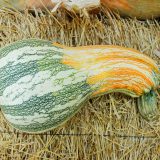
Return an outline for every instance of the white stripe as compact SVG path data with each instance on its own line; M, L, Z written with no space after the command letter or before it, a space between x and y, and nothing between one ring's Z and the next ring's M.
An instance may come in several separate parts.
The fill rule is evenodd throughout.
M95 48L92 48L92 45L91 48L85 48L87 49L80 48L80 50L78 50L75 48L76 49L69 48L65 50L65 53L69 55L78 54L86 54L87 52L92 53L94 54L88 54L88 56L94 56L100 54L106 55L105 54L105 53L109 53L116 52L118 53L126 51L126 49L123 50L118 48L108 48L106 45L106 49L102 48L97 48L99 47Z
M10 52L4 57L0 59L0 68L4 67L5 66L9 64L7 63L13 63L13 65L17 65L16 64L29 62L34 60L38 60L43 59L45 55L47 52L47 50L52 50L56 52L56 51L60 51L62 49L59 49L53 46L53 47L44 46L34 47L29 46L25 46L25 47L20 48L12 51ZM54 55L50 58L61 58L61 56L59 55Z
M39 123L44 123L50 119L48 114L43 113L46 111L42 111L44 112L40 114L35 112L33 116L13 116L9 114L5 114L6 119L10 122L16 125L31 125L38 122ZM55 106L51 111L50 109L50 113L55 111L57 111L70 107L77 106L86 99L86 96L84 97L81 96L83 95L79 95L75 100L71 101L65 105L59 105ZM55 114L53 112L53 117L52 118L56 119L61 116L70 112L71 111L67 110L60 113Z
M87 48L85 49L81 48L80 50L72 49L73 48L67 49L66 48L63 52L68 55L81 55L83 56L77 58L83 58L84 54L85 56L85 58L98 57L107 55L111 54L113 55L115 51L115 55L117 55L117 52L119 56L124 57L124 56L127 57L132 57L130 58L134 57L140 59L142 59L154 64L154 61L150 58L144 54L140 52L135 50L131 51L127 49L129 48L119 48L115 46L115 48L111 47L110 47L106 45L106 48L98 48L102 46L97 46L97 48L92 48L92 45L91 48ZM86 54L87 52L91 54Z
M79 49L78 51L75 46L75 50L74 48L67 48L65 51L65 53L69 55L76 54L83 54L89 52L89 53L93 53L95 55L100 55L98 54L102 55L103 53L103 57L106 53L111 53L112 55L114 51L116 53L114 54L121 53L121 54L124 53L125 55L125 52L127 56L129 54L127 53L132 54L135 56L135 52L136 53L136 57L138 53L133 51L128 51L128 49L123 48L125 49L113 48L109 48L106 44L106 48L101 48L101 46L97 46L97 48L92 48L92 45L91 48L86 48L82 49L84 48L79 48ZM93 54L88 54L91 55Z
M69 107L73 107L76 103L80 104L79 103L84 100L81 100L85 97L82 98L82 95L79 95L77 98L71 101L70 101L67 103L63 105L56 105L51 111L51 112L58 111L65 109Z
M16 125L28 125L33 124L37 122L39 123L43 123L49 120L49 116L48 114L44 114L34 113L34 115L32 116L29 115L25 116L13 116L9 114L5 114L6 119L10 122Z
M36 123L40 123L41 124L46 122L50 120L50 118L48 114L42 114L44 113L38 114L40 113L34 113L34 115L32 116L26 115L28 116L15 116L15 115L13 116L9 114L4 114L7 120L15 125L32 125ZM53 118L56 119L61 116L62 116L68 112L68 111L68 110L61 113L58 114L57 112L56 116L55 114Z
M7 87L6 88L3 93L3 96L0 97L1 103L1 105L17 105L21 104L26 101L28 101L31 97L35 96L40 97L44 95L49 93L53 93L63 89L65 86L66 85L72 85L78 82L80 82L86 80L86 75L82 73L80 77L79 71L73 70L75 69L69 69L71 70L63 71L59 72L57 75L53 76L52 75L51 71L42 71L38 72L36 75L28 75L19 79L17 82ZM73 74L78 74L79 78L75 78ZM60 83L59 81L60 79Z
M114 69L114 70L118 69L118 70L122 68L125 68L137 70L137 71L142 73L148 77L154 84L155 82L155 81L153 77L152 73L150 73L147 69L149 69L149 67L141 63L130 64L134 62L132 61L133 62L129 62L129 60L117 60L117 63L116 60L112 60L114 61L109 61L109 63L108 62L95 65L97 66L95 67L90 69L89 76L94 76L99 74L103 72L107 72ZM86 68L81 69L84 70L86 70ZM106 65L108 67L105 67L105 63ZM113 65L109 65L110 62L111 64ZM114 64L111 63L116 63ZM144 68L146 69L142 69L143 68Z
M49 119L50 121L50 118L48 114L42 114L44 113L38 114L40 113L34 113L34 115L32 116L26 115L28 116L13 116L9 114L5 114L5 116L7 120L15 125L32 125L36 123L40 123L41 124L47 122ZM59 113L59 115L57 112L56 116L55 114L53 118L56 119L61 116L67 113L69 111L64 111L63 113Z

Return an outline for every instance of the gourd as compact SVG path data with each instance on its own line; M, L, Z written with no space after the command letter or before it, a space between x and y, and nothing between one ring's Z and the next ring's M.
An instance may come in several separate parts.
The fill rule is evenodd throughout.
M160 17L160 1L158 0L125 0L101 0L101 2L104 6L104 7L108 8L112 11L116 11L117 12L121 15L125 16L136 17L138 19L148 19Z
M141 114L144 118L150 119L154 117L157 113L156 95L155 92L159 85L159 78L160 72L158 67L152 59L141 53L135 50L118 46L106 45L99 45L76 47L66 47L62 45L45 40L35 39L29 39L12 43L0 49L0 105L4 116L11 125L17 129L26 132L35 133L48 131L64 123L79 111L82 106L82 104L90 98L105 94L112 92L120 92L128 95L132 97L137 97L138 101L138 107Z
M9 4L4 1L5 0L0 0L0 6L3 7L8 7L15 8L20 10L38 8L42 9L46 8L51 9L55 8L53 7L58 8L57 5L67 9L66 10L79 12L80 10L85 9L89 11L95 10L95 8L97 13L97 8L99 8L101 4L102 5L106 8L106 10L110 9L111 11L115 11L119 13L120 15L125 16L135 17L138 19L149 19L153 18L160 17L160 0L134 0L45 0L41 1L33 0L15 0L9 1Z

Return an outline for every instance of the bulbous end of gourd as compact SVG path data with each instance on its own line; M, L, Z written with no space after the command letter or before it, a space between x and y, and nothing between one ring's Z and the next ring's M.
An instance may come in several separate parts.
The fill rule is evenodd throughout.
M138 108L141 115L147 120L153 120L158 118L159 116L157 105L157 98L156 94L152 89L150 92L145 94L138 98Z

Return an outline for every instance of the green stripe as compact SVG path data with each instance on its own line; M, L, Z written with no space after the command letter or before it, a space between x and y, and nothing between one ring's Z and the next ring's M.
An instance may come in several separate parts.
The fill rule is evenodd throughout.
M34 115L35 112L41 113L41 110L45 110L45 113L49 113L51 109L56 108L57 105L63 105L75 99L80 95L85 93L86 90L91 90L89 85L85 82L81 82L70 86L71 85L65 86L65 88L64 89L59 91L55 93L50 93L40 97L33 97L27 101L20 105L4 106L2 106L4 113L16 116L23 116Z
M34 116L35 113L43 115L44 114L48 114L49 120L43 123L34 122L29 125L18 125L12 124L14 127L24 131L31 132L41 132L55 127L68 119L79 110L80 107L79 104L83 103L76 98L78 98L81 95L84 100L91 94L92 90L85 80L83 81L75 84L66 85L63 90L58 91L53 93L49 93L40 97L32 96L29 100L24 102L20 105L2 106L2 111L6 114L13 116L24 116L24 118L28 116ZM52 72L52 76L54 76L58 73L62 71L68 71L72 68L61 63L63 57L63 53L55 52L53 47L54 50L46 49L45 57L42 59L14 65L11 62L0 70L1 73L0 78L0 96L6 87L13 84L23 77L27 75L34 75L41 71L45 71L48 70ZM19 42L17 42L7 47L0 50L1 58L6 55L10 52L25 46L37 47L39 46L54 46L50 42L46 41L38 40L26 40ZM76 99L78 100L71 106L64 108L60 110L52 111L59 105L64 105ZM57 80L57 84L63 85L64 78L59 77ZM56 55L61 56L60 58L52 58ZM76 72L69 76L74 77ZM37 83L34 87L38 85ZM38 55L38 50L37 53Z
M66 86L64 90L59 91L56 96L52 96L54 95L52 93L45 95L41 97L32 97L29 101L22 103L24 104L13 106L2 106L2 110L5 114L9 114L15 116L23 116L34 115L34 113L38 113L40 114L47 113L50 118L49 120L44 123L40 124L42 123L33 122L33 124L29 125L19 125L11 124L16 128L24 131L31 132L41 132L55 127L68 119L79 110L81 102L77 101L78 102L74 105L64 109L56 111L50 111L58 105L64 105L69 102L76 99L79 95L82 95L82 98L91 93L91 89L89 85L85 82L81 82L71 86ZM58 114L62 115L58 117L55 116ZM40 111L45 110L45 113ZM66 111L68 111L64 114L62 114Z
M4 57L9 53L14 50L16 50L20 48L22 48L26 46L36 47L41 46L46 46L50 47L54 46L52 44L52 42L45 40L29 39L27 40L23 40L15 42L4 47L0 49L0 58Z
M56 59L58 58L53 59L52 57L56 55L61 56L62 56L62 53L58 52L55 52L53 47L53 50L48 50L48 48L45 52L44 57L42 60L37 60L19 64L13 65L13 62L1 68L0 69L0 95L2 95L6 87L11 85L13 84L21 78L27 75L34 75L40 71L47 70L48 70L52 71L53 75L57 74L59 71L63 71L68 69L71 68L61 64L60 63L60 62L62 58ZM25 46L29 46L33 47L38 46L43 46L47 44L49 46L54 46L47 42L49 41L30 40L32 41L25 40L24 41L16 42L15 44L11 44L11 45L1 50L0 51L1 56L3 54L5 55L14 50L14 49L18 49ZM37 50L37 54L38 56L38 52L45 51L43 50ZM25 55L25 51L24 54L22 55ZM24 56L20 57L23 58L23 57Z
M2 95L4 90L9 86L13 84L19 80L21 78L27 75L33 75L37 73L38 72L39 72L37 63L34 61L32 62L30 62L26 64L27 63L23 64L18 64L14 66L8 65L7 66L0 69L0 95Z
M43 59L37 61L38 67L40 72L41 71L50 70L52 73L52 75L56 75L58 72L68 70L72 68L61 63L63 56L64 55L60 52L54 52L54 49L51 53L51 51L48 52L49 51L45 51L47 52L45 56ZM51 58L54 56L59 56L62 58Z

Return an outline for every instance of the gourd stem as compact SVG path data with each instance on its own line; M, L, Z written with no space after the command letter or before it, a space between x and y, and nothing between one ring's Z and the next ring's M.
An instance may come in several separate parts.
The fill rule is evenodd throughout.
M140 113L145 119L149 120L154 119L158 117L158 116L157 112L158 114L157 101L156 94L152 89L150 92L145 94L138 98L138 108Z

